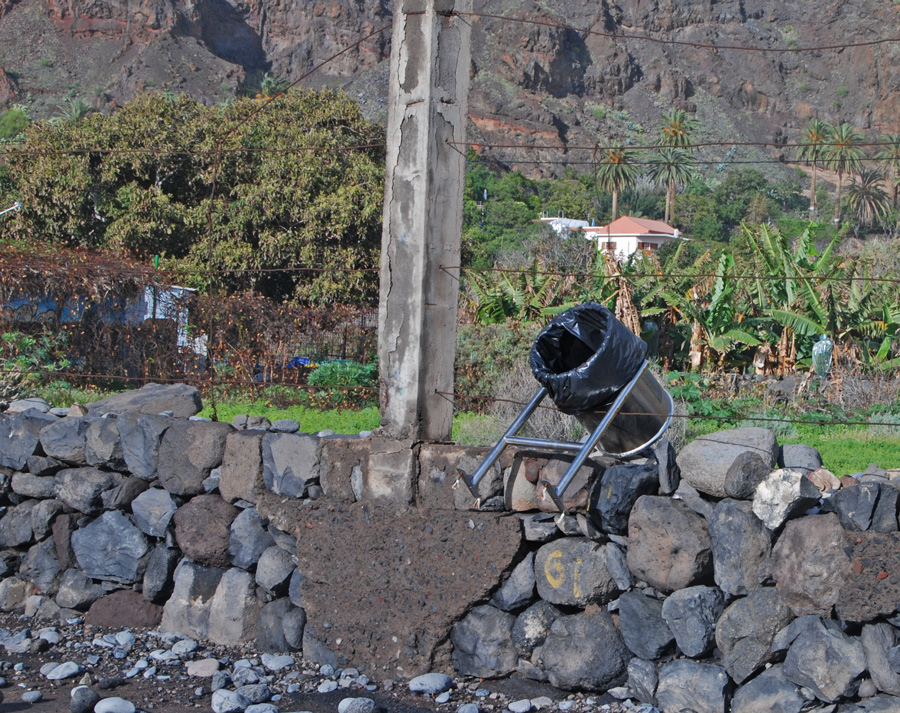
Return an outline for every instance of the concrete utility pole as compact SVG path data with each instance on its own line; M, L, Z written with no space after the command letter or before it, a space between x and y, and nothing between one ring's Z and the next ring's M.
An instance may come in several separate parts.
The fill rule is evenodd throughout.
M448 143L464 141L470 66L470 20L452 13L471 11L471 0L402 0L394 4L387 138L386 179L380 284L379 330L382 430L389 437L417 440L449 440L451 433L453 403L445 394L453 391L453 365L455 356L459 271L440 268L459 265L465 166L465 147Z

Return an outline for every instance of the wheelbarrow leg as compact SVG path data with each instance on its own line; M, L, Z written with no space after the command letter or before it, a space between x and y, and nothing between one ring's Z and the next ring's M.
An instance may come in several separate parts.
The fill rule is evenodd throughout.
M649 364L645 361L634 377L619 393L609 408L604 417L584 444L558 484L554 485L545 480L541 482L544 490L553 501L561 513L568 513L563 503L563 496L566 489L591 452L596 446L604 432L620 410L625 400L632 390Z
M460 481L465 484L476 499L475 505L476 509L480 506L480 497L478 491L478 485L480 481L497 460L508 445L507 439L516 435L527 420L537 408L549 391L542 386L490 452L485 460L471 476L462 469L458 467L458 478L453 487L458 489Z

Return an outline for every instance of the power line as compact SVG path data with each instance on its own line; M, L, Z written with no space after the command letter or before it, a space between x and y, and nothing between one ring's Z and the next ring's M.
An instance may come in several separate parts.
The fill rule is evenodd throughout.
M862 42L800 47L769 48L740 45L729 45L693 42L689 41L657 38L649 35L634 35L619 33L603 32L545 20L537 20L498 14L471 12L455 12L460 16L476 17L566 30L609 39L627 41L642 41L665 45L689 47L699 49L706 49L716 52L725 50L767 53L794 53L815 52L874 46L900 42L900 37L876 39Z
M719 278L737 280L749 280L776 281L780 280L799 281L873 282L877 283L900 284L900 278L853 276L819 275L739 274L734 275L715 273L666 273L660 272L640 273L619 273L611 275L587 272L573 273L566 272L494 267L485 268L458 266L441 266L441 271L457 270L461 272L489 272L519 274L536 274L544 276L601 279L611 280L616 279L649 278L659 279L670 278L680 279L685 278Z

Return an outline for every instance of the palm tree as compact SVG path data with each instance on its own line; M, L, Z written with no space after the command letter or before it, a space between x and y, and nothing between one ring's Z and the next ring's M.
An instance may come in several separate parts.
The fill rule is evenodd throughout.
M889 209L889 198L882 185L884 177L879 171L866 169L861 171L859 175L854 177L852 182L847 191L846 200L848 205L862 225L869 226L877 219L885 217Z
M885 161L885 165L887 169L887 175L892 187L892 194L891 207L897 209L899 178L900 180L900 134L885 134L882 139L882 146L875 156L875 158Z
M649 175L656 184L666 187L665 222L669 222L673 207L676 188L677 184L685 184L692 179L695 160L692 154L685 149L667 146L662 146L657 151L656 159L649 163Z
M863 135L850 124L844 123L834 127L830 130L823 158L826 167L837 172L838 178L835 199L834 223L838 223L840 219L842 185L844 174L850 172L858 172L862 165L862 161L865 155L860 145L863 141Z
M619 193L633 187L636 179L635 168L633 164L634 156L634 151L616 145L604 149L602 159L597 163L595 171L595 184L598 191L603 191L611 194L612 201L611 222L617 219Z
M814 218L817 207L817 167L822 160L825 150L825 143L833 127L825 121L813 119L804 128L802 142L798 148L797 155L798 160L812 166L810 212L810 216Z
M691 135L698 125L697 120L687 114L683 109L673 109L663 115L659 128L661 135L657 142L658 145L686 149L691 149Z

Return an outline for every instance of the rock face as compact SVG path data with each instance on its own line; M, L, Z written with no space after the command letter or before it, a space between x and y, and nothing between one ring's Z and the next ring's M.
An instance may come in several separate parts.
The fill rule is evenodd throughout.
M477 4L474 10L496 14L472 21L473 73L469 104L476 139L486 143L509 144L512 137L531 144L565 141L588 146L597 134L623 133L616 112L647 128L658 122L658 105L698 111L719 140L769 142L817 114L828 121L849 121L860 127L891 126L898 106L894 91L899 76L888 48L853 47L842 53L785 53L774 63L769 52L741 52L739 61L708 50L670 44L662 54L656 42L625 41L614 44L595 32L626 34L635 28L655 38L688 41L715 37L715 44L773 48L846 45L873 36L896 20L889 5L876 4L851 23L839 7L822 3L791 5L765 0L750 8L733 1L712 5L680 4L663 7L630 1L610 7L555 0L551 5L524 8L522 18L540 23L514 22ZM103 1L77 5L59 0L21 0L6 4L0 23L0 41L16 57L49 26L55 34L45 51L55 67L73 66L83 85L108 87L100 101L122 103L152 83L162 91L179 89L211 104L228 98L255 73L266 71L290 81L322 64L308 82L343 86L374 117L383 119L390 34L383 31L328 62L323 62L350 45L347 38L362 38L391 25L391 4L344 1L296 6L274 0L220 5L179 1L143 0L128 5ZM38 75L21 87L10 71L0 86L6 104L24 100L26 91L46 97L51 80ZM852 101L843 100L823 77L840 77ZM603 115L585 111L586 104L605 108ZM189 75L176 69L189 61L193 64ZM500 160L516 157L512 151L498 151ZM48 105L59 105L62 98L49 96ZM568 101L549 104L548 96Z

